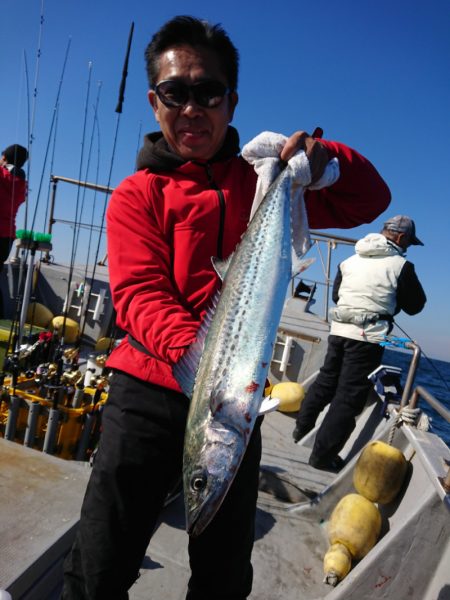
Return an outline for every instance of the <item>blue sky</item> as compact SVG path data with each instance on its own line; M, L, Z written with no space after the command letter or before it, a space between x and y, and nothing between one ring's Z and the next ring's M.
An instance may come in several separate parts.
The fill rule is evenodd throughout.
M387 212L371 224L336 233L356 238L380 229L385 217L403 213L413 217L425 247L412 247L408 253L429 297L426 309L417 317L399 316L397 320L412 338L418 341L428 356L450 361L450 289L448 240L450 219L450 177L448 143L450 136L450 6L447 1L381 0L376 2L349 0L339 2L288 0L278 5L271 0L213 2L161 2L102 0L44 0L43 7L44 22L40 26L41 0L0 0L2 18L0 23L2 102L0 138L3 147L15 141L26 145L31 129L33 137L31 161L29 219L36 212L35 230L43 231L49 184L49 171L72 179L87 174L89 180L114 186L134 170L135 157L141 135L157 128L146 99L147 87L142 53L152 34L165 20L177 14L190 14L222 23L241 53L239 90L240 100L233 124L239 129L242 145L264 129L287 134L299 129L311 131L320 124L325 138L344 142L360 151L373 162L391 188L393 200ZM114 137L118 120L115 112L126 44L132 20L135 26L124 105L114 152ZM66 186L59 189L56 218L72 219L81 194ZM60 225L54 235L57 259L63 260L71 250L71 232ZM82 221L91 220L90 203L95 201L94 216L100 220L103 211L104 195L86 200ZM77 256L81 262L87 253L86 244L80 244ZM17 227L23 226L24 210L20 210ZM98 103L97 118L94 126L94 106ZM68 45L67 60L63 78L62 71ZM57 90L62 84L56 111Z

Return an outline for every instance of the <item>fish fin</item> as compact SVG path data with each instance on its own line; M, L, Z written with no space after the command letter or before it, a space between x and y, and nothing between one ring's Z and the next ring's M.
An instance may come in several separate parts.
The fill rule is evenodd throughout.
M227 259L220 259L212 256L211 260L212 264L218 276L220 277L221 281L223 281L227 272L233 256L233 252Z
M292 278L298 275L307 269L311 264L315 262L316 259L314 257L306 259L304 258L299 258L293 250L292 255Z
M271 397L272 396L268 396L268 397L263 398L258 414L259 416L264 415L270 412L277 410L280 404L280 399Z
M207 334L213 317L215 312L220 293L218 293L213 297L211 307L207 310L202 322L199 327L195 341L191 344L179 361L172 367L172 372L174 376L181 388L183 393L190 399L192 399L196 376L203 351Z

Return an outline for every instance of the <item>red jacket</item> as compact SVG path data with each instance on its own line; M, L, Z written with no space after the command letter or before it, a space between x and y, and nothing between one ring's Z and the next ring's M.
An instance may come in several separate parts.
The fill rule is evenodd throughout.
M22 169L18 169L14 167L10 172L7 167L0 166L0 238L9 238L14 239L16 232L16 216L19 206L24 202L27 188L24 173Z
M112 194L107 214L108 257L111 289L119 327L132 336L131 345L128 335L109 357L108 366L121 370L141 379L176 390L180 389L172 374L171 368L194 339L205 310L219 285L218 278L211 264L211 257L225 257L232 253L246 229L256 186L256 174L251 166L235 154L209 163L188 162L171 164L169 170L164 171L164 158L159 155L155 161L151 148L144 163L154 168L141 170L124 180ZM387 208L390 200L389 190L371 163L354 151L341 144L321 140L328 150L330 157L338 156L340 164L340 178L332 187L318 191L307 191L305 198L310 228L348 228L371 221ZM146 142L152 144L156 137Z

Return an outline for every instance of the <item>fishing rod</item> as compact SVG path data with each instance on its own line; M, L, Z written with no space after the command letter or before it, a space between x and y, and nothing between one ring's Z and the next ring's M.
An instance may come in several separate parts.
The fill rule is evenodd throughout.
M97 96L94 108L94 113L91 136L85 175L85 181L88 181L89 170L90 166L94 139L94 134L97 133L97 163L96 174L94 182L94 194L92 204L90 223L83 225L80 221L77 233L76 247L78 247L79 237L80 232L83 226L88 229L88 241L86 250L86 254L82 288L82 307L86 302L84 295L84 283L88 278L88 274L91 249L94 231L98 230L100 236L103 232L103 226L96 227L94 223L95 217L95 209L98 186L100 163L100 131L98 117L98 109L102 84L101 80L98 83ZM80 213L80 220L84 209L86 193L88 188L84 185L83 194L82 205ZM84 332L84 322L86 317L84 312L84 321L80 323L82 332ZM88 310L88 306L90 295L88 292L87 298L86 311Z
M53 133L59 108L60 97L66 68L71 45L71 37L69 37L65 53L60 77L53 109L53 113L47 142L45 149L43 165L36 198L36 203L30 228L32 231L36 221L43 184L44 176L51 145Z
M22 264L29 262L27 275L27 279L32 278L32 271L34 267L34 257L36 252L43 247L40 242L44 241L41 235L34 235L33 230L35 225L43 183L45 169L47 162L49 152L58 109L60 96L71 43L71 38L69 38L64 58L62 70L57 90L52 119L47 143L45 151L44 160L37 194L35 207L30 228L23 231L24 235L24 241L21 245L25 252L22 251ZM16 300L16 305L11 327L12 332L20 314L19 330L17 336L17 345L20 346L23 334L26 312L29 300L24 289L18 288ZM26 279L23 285L29 288L30 284ZM10 335L11 340L13 335Z
M118 102L115 111L117 114L115 134L113 142L113 146L107 183L107 189L109 189L112 177L112 173L114 162L120 122L125 96L125 92L131 46L134 30L134 22L132 22L130 28L125 56L119 91ZM79 338L81 340L85 328L87 312L90 298L92 291L92 287L94 280L100 251L101 233L98 237L97 249L95 254L94 267L92 273L89 287L88 298L85 307L84 320L83 318L82 329ZM105 219L108 197L108 192L105 192L105 197L101 219L101 223L103 223Z
M99 178L100 154L100 135L98 117L98 109L102 84L100 80L98 84L96 101L93 107L94 108L94 112L90 142L86 167L84 181L88 181L94 140L94 134L97 133L97 164L96 175L94 179L94 185L97 186ZM85 272L87 276L87 267L89 260L92 237L92 228L90 232L86 256L86 267ZM91 214L91 219L89 227L94 227L94 217L95 201L97 193L97 189L94 189L94 195ZM84 186L80 214L80 223L84 211L85 201L88 188ZM80 229L81 231L81 225L77 232L76 249L78 248Z
M8 349L14 337L16 338L17 347L19 347L22 338L28 301L23 286L29 286L28 280L23 281L22 273L24 269L23 265L29 262L29 271L33 269L35 252L39 249L39 239L32 240L33 232L42 185L44 172L57 108L59 104L59 99L70 46L70 38L66 51L56 99L54 113L45 154L45 158L36 201L36 205L31 225L31 230L28 229L28 216L29 194L27 189L24 223L25 227L22 231L25 239L19 246L21 254L18 285L15 300L15 306L11 323L8 345ZM38 93L38 78L41 54L42 33L44 21L44 1L42 0L41 5L40 23L37 53L35 79L33 93L33 107L30 118L30 104L28 74L28 70L25 56L25 68L27 81L28 115L29 155L27 169L27 183L30 179L32 159L32 146L35 138L34 131L36 108L36 100ZM33 274L27 274L27 280ZM17 331L17 321L20 325ZM2 366L5 367L5 359Z
M450 387L447 382L444 378L439 370L429 357L425 354L425 353L421 348L421 353L428 363L434 370L448 391L450 391ZM393 320L393 322L398 329L405 335L408 340L409 341L414 343L414 342L407 332L396 322L398 321Z
M26 181L29 182L30 178L32 159L32 153L34 137L34 129L36 110L36 101L38 90L38 83L40 67L41 49L42 36L44 20L44 0L41 0L41 5L36 56L35 77L34 81L32 109L30 114L30 91L28 67L27 59L25 49L23 54L24 58L24 69L27 98L27 128L28 150L28 159L26 169ZM18 308L20 300L20 290L22 286L23 276L23 266L27 261L27 251L22 247L17 290L17 295L15 299L15 308L8 337L7 348L10 348L14 337L17 336L16 326L16 322L18 314ZM29 190L27 184L25 195L24 229L27 230L29 197ZM4 370L6 361L7 354L6 352L2 366L2 371Z
M56 145L58 126L58 122L59 106L56 112L55 125L53 135L53 144L49 168L49 172L52 173L54 165L56 152ZM30 293L30 301L34 300L34 295L40 272L40 260L35 267L35 271L33 275L33 281ZM37 308L37 303L33 301L31 315L27 319L30 327L29 332L29 337L32 337ZM46 208L43 223L43 230L45 229L45 225L47 221L47 217L49 209L51 190L51 181L49 181L47 192L47 197Z
M56 115L55 124L53 138L53 145L50 162L49 169L51 175L54 171L54 166L56 151L56 144L57 138L58 126L59 106ZM50 201L51 195L51 178L50 176L47 191L47 199L44 217L43 220L43 232L45 229L49 212Z
M76 250L77 242L78 223L81 218L79 207L80 201L80 194L81 188L77 185L77 190L75 208L74 231L72 242L71 257L69 267L69 274L67 280L67 289L66 300L63 313L63 319L60 340L60 344L63 345L67 320L67 316L70 306L70 301ZM81 181L84 156L84 151L87 119L92 72L92 62L88 62L88 75L83 123L82 134L80 158L79 175L78 179Z

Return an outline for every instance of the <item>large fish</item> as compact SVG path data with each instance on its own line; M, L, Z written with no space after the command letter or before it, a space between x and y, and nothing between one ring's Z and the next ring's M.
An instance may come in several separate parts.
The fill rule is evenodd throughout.
M213 260L216 271L223 281L220 293L200 329L197 340L173 371L184 392L191 400L185 436L183 474L187 532L193 536L199 535L212 519L224 499L242 460L263 399L263 392L288 286L293 275L309 265L310 261L300 261L293 270L291 201L293 180L289 164L270 187L252 219L234 254L225 262ZM309 232L306 218L299 236L305 240L305 251L309 246Z

